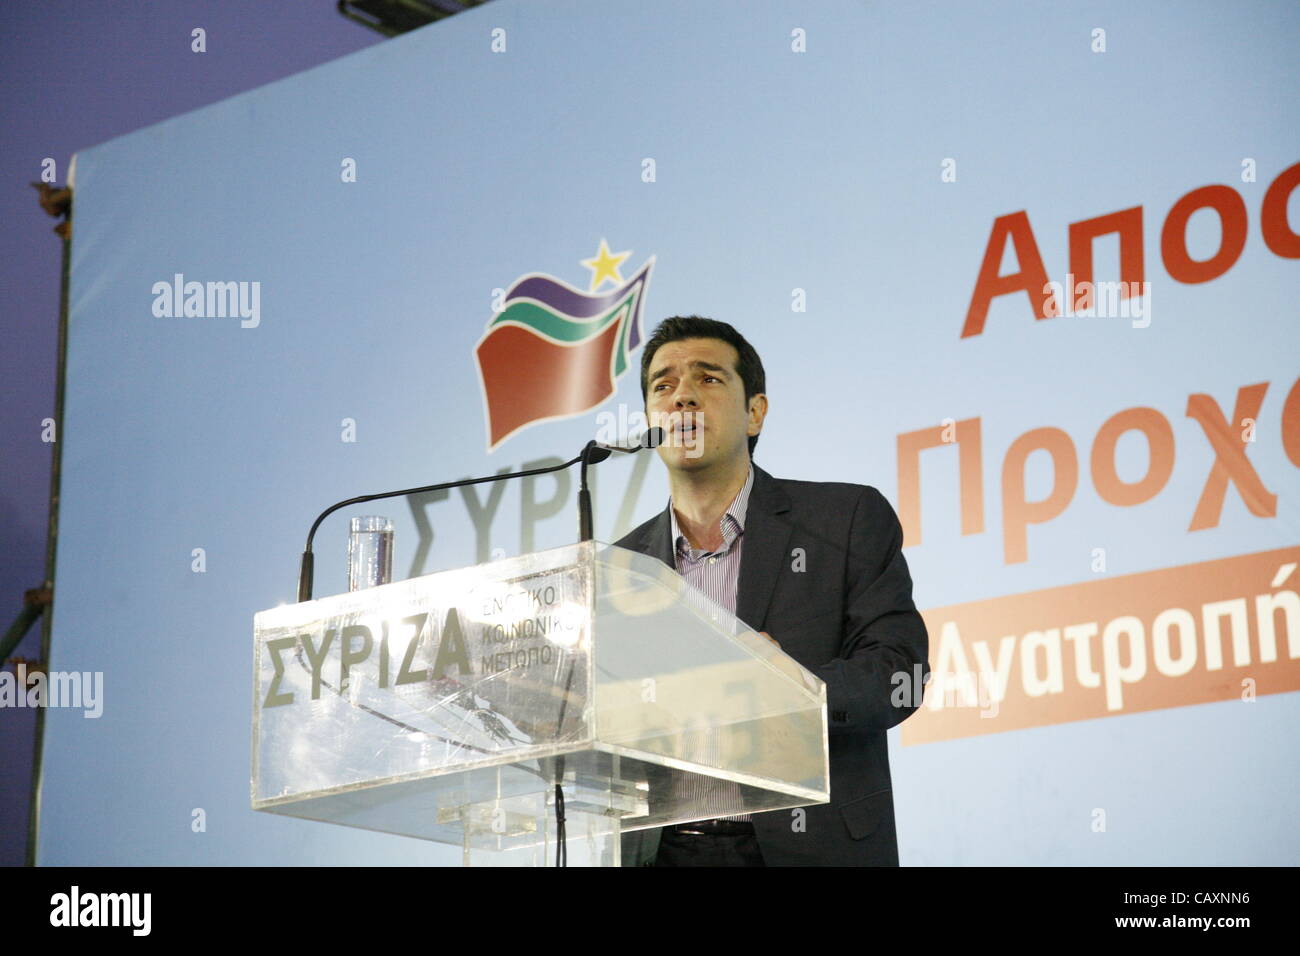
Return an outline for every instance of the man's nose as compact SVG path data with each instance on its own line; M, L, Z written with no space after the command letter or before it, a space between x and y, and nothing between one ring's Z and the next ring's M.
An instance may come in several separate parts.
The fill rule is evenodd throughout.
M692 387L687 385L682 385L678 390L674 397L674 404L676 408L693 407L697 404L694 392Z

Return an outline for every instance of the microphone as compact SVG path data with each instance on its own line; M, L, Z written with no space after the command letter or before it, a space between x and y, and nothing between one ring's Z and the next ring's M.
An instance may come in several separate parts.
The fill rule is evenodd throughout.
M647 448L655 448L664 441L666 432L662 427L654 426L646 430L635 445L623 446L590 441L581 454L579 502L579 541L593 540L593 518L590 492L587 483L586 469L588 464L596 464L609 458L613 452L632 454Z
M314 556L312 550L314 536L324 519L334 512L344 507L360 503L447 489L475 484L548 473L565 469L582 460L585 454L585 448L584 453L560 465L467 479L354 497L336 503L323 511L314 521L307 536L306 545L301 559L298 592L298 602L303 602L312 600L314 570Z
M644 431L636 444L628 446L606 444L593 440L588 442L580 455L579 526L579 540L585 542L593 539L593 512L590 492L587 482L587 466L606 460L615 452L630 454L649 448L655 448L665 440L665 429L655 426ZM567 866L567 851L564 795L561 784L564 776L565 756L561 754L556 757L555 768L555 797L557 832L557 866ZM574 674L574 662L570 659L564 694L561 698L557 727L563 727L563 719Z
M580 540L592 540L592 521L590 495L586 482L586 466L608 459L613 452L634 453L644 448L655 447L664 441L664 428L654 427L643 433L638 444L634 446L608 445L590 441L578 456L560 465L468 479L355 497L334 504L320 514L310 528L301 560L298 587L298 602L304 602L312 600L314 572L314 556L312 550L314 535L325 518L343 507L366 502L513 478L544 474L559 471L581 462L581 489L579 495L579 522Z
M644 431L636 443L628 446L608 444L594 441L589 444L589 462L593 464L605 460L610 457L609 453L616 452L632 454L648 448L658 447L665 440L666 432L662 427L654 426ZM602 451L606 454L598 454Z

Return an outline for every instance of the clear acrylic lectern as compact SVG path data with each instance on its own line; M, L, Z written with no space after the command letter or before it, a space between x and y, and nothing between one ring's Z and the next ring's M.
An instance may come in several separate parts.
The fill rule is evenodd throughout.
M825 689L821 681L653 557L590 541L264 611L255 615L252 807L257 810L438 841L461 847L465 865L550 865L557 859L555 782L561 782L569 865L620 865L620 831L826 802L829 798Z

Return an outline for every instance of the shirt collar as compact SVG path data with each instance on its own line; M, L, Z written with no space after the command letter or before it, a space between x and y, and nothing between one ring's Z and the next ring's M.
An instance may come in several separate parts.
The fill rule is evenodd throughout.
M754 469L751 462L746 480L721 519L725 550L739 533L743 531L748 503L754 480ZM689 551L691 547L689 542L681 532L671 495L669 509L671 521L671 531L675 549L681 551ZM731 522L726 521L729 516Z

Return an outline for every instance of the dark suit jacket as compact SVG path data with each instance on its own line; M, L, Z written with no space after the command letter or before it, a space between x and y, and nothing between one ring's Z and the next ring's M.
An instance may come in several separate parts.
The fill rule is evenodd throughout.
M794 830L791 811L758 812L752 820L767 865L899 865L886 732L919 707L921 687L898 707L890 699L900 694L894 674L907 674L907 688L928 678L928 634L912 600L910 574L902 554L902 528L892 507L876 488L857 484L776 479L756 465L744 528L736 616L753 629L768 632L789 655L827 684L831 803L806 807L803 832ZM655 557L675 570L670 513L668 508L614 544ZM652 828L622 835L624 865L652 865L662 829Z

